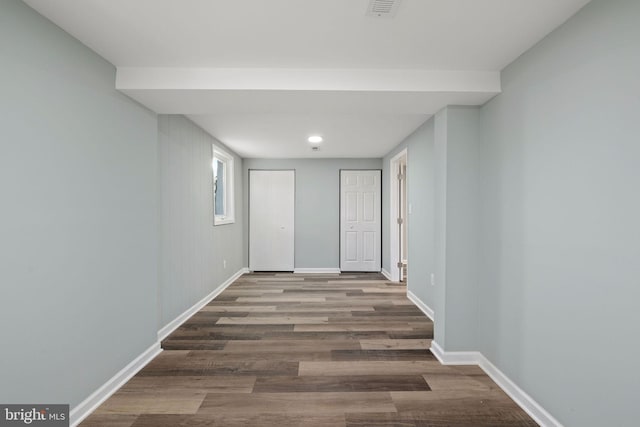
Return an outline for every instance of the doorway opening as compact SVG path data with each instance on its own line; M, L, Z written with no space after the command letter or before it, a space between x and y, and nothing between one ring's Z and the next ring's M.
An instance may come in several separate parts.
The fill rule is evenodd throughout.
M390 213L389 217L390 221L389 227L390 233L390 272L391 280L396 281L406 281L408 274L408 221L409 205L407 199L407 149L404 149L390 160Z

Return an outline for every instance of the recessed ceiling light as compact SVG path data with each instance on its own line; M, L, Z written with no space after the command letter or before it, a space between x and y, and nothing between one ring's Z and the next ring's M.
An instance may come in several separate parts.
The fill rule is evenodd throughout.
M321 136L317 135L313 135L308 138L308 142L311 143L320 143L324 140L323 139Z

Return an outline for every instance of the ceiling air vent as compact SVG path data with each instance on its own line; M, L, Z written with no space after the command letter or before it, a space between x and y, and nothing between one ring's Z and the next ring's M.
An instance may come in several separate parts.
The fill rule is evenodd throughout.
M400 4L402 0L370 0L367 10L366 16L385 18L393 18L396 14Z

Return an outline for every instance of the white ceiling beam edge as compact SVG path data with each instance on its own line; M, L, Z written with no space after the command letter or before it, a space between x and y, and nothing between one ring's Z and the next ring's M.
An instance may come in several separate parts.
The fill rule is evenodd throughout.
M243 68L167 68L145 67L117 67L116 88L123 91L138 90L233 90L250 91L254 90L299 91L347 91L370 92L457 93L488 93L497 94L501 92L500 71L455 71L388 69L271 69Z

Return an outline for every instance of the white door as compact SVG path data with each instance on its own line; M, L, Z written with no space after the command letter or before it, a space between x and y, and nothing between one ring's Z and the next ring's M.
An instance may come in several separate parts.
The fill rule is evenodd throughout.
M255 271L294 271L294 214L295 192L295 172L291 170L249 170L249 269Z
M341 263L340 267L342 271L380 271L381 265L381 170L341 170L341 200L340 243Z

